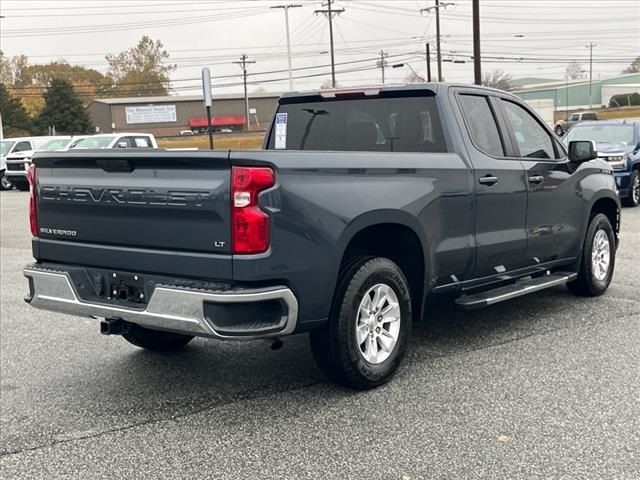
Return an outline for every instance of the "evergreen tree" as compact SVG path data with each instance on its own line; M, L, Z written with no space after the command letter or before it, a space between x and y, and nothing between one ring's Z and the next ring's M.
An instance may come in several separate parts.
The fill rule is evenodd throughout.
M30 132L32 127L31 122L24 107L18 98L13 97L9 92L4 84L0 82L0 113L2 117L3 131L6 136L18 136L26 134Z
M48 132L49 127L54 127L57 134L81 134L92 133L93 129L89 115L85 110L80 96L73 90L73 86L69 81L58 78L54 78L44 94L45 106L36 121L37 130L44 135Z

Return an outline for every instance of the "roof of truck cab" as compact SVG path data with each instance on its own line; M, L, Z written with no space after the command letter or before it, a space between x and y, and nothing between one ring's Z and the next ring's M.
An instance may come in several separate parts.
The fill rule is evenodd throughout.
M368 85L321 90L293 91L284 93L280 98L283 99L289 99L309 97L331 97L335 95L343 95L351 93L368 92L373 96L383 92L387 93L402 92L416 92L427 91L436 94L446 90L451 87L462 88L469 88L483 90L490 92L510 93L490 87L472 84L436 82L427 82L425 83L395 84L375 85Z

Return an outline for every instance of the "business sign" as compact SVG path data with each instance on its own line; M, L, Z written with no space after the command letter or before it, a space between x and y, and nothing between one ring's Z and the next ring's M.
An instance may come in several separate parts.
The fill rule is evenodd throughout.
M202 75L203 97L203 102L206 107L212 107L212 99L211 82L210 71L208 67L204 67L202 70Z
M177 122L176 105L151 105L149 106L144 106L126 107L126 124L132 124L157 123Z

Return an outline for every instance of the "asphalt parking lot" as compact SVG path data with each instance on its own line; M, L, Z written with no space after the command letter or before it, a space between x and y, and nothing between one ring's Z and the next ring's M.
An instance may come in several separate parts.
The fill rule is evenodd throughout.
M417 327L403 368L391 383L372 392L350 392L327 383L313 363L305 335L286 339L283 350L271 351L267 342L227 343L197 339L179 354L157 354L139 350L118 337L99 335L98 322L32 310L22 300L27 286L20 270L31 258L27 213L27 192L1 192L0 462L2 478L263 478L474 479L479 478L640 479L640 213L640 208L623 210L622 240L612 286L605 296L594 299L575 298L563 287L470 313L458 312L446 304L433 305L428 312L428 321Z

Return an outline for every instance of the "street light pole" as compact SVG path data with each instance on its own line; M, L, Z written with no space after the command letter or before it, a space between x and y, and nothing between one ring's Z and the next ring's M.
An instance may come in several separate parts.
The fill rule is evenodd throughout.
M590 42L588 45L585 45L586 48L589 48L590 52L589 57L589 100L590 104L589 108L591 109L592 107L592 67L593 63L592 58L593 48L597 46L596 44Z
M297 8L303 6L300 4L289 4L287 5L279 5L270 7L273 9L283 9L285 14L286 39L287 43L288 66L289 84L289 89L293 90L292 64L291 44L290 39L289 17L288 12L289 8Z
M426 82L425 78L418 74L409 63L401 63L392 65L393 70L394 69L404 67L408 67L413 74L417 78L423 82Z

